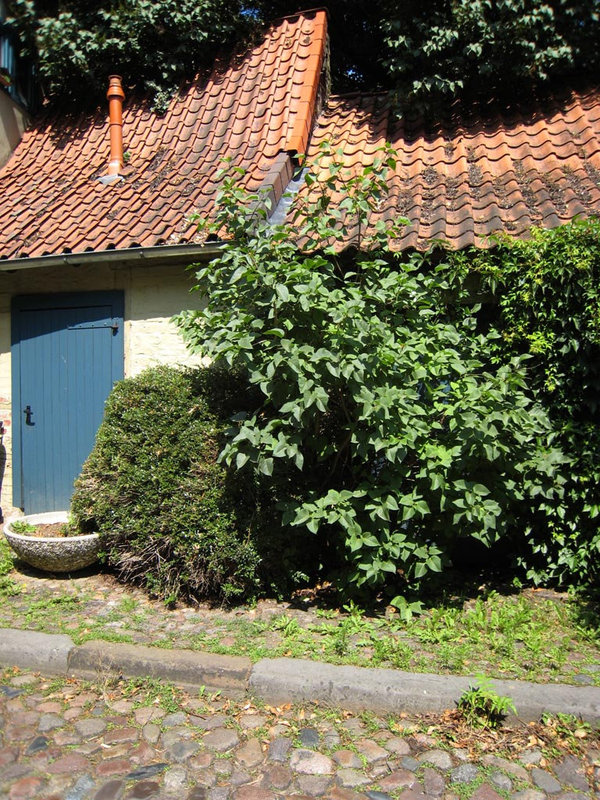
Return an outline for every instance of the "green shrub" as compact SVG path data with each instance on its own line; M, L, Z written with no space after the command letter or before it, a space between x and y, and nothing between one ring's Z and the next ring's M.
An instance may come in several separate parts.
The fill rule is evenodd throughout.
M20 594L21 588L10 575L14 568L13 558L13 554L9 545L3 537L0 541L0 597L4 598L14 596Z
M563 496L546 517L546 524L515 543L515 552L528 577L536 582L585 583L597 584L600 573L600 465L600 290L600 219L577 221L553 230L533 229L528 240L501 238L496 247L488 251L472 251L455 255L453 261L463 274L478 275L497 312L496 323L503 335L494 342L493 353L495 359L506 363L516 356L527 356L527 382L524 390L548 413L556 441L568 459L568 466L562 470L564 482Z
M259 521L254 483L233 479L216 460L222 445L223 423L210 407L209 396L219 375L209 370L186 372L159 366L116 385L107 402L105 416L94 448L77 481L72 504L72 513L82 531L99 531L107 561L122 579L138 584L167 601L183 598L210 598L224 602L254 594L259 587L259 555L253 540ZM220 385L223 408L234 401L231 377L227 387Z
M298 247L298 231L269 224L260 208L260 197L244 195L232 177L224 180L214 232L226 230L230 237L215 260L197 272L198 288L208 299L205 310L181 315L179 323L191 347L209 356L215 363L244 374L257 393L254 406L238 417L222 455L226 462L250 474L265 476L278 489L284 523L335 549L337 565L346 569L342 585L392 593L423 588L425 581L448 565L453 546L476 540L488 546L514 535L529 536L535 525L542 529L562 494L564 457L552 444L549 419L525 391L526 375L518 357L499 365L492 360L497 331L478 328L477 312L465 285L452 286L452 268L416 253L401 258L389 250L388 237L399 236L397 220L369 229L368 216L387 192L386 166L395 163L393 153L386 152L379 165L351 175L334 158L307 177L309 193L296 218L306 247ZM357 250L338 254L335 239L354 233Z

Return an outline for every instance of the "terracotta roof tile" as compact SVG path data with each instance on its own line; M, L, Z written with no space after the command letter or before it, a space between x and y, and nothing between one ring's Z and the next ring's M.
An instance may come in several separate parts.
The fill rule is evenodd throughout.
M445 238L454 248L469 245L488 246L490 234L501 231L523 236L532 225L555 227L579 215L600 214L600 91L590 90L582 93L572 93L565 101L556 98L525 113L514 110L478 118L473 114L444 121L436 131L426 130L418 121L394 118L384 95L358 95L330 98L315 127L308 157L315 156L321 143L326 142L343 151L343 162L352 172L373 162L375 151L389 141L398 153L397 165L390 182L389 203L382 213L385 217L406 216L410 221L398 246L426 248L431 238Z
M268 184L278 198L290 176L289 159L281 161L280 153L307 151L315 111L326 42L326 12L316 11L296 15L276 23L254 49L216 66L208 79L195 81L174 98L164 118L153 115L145 103L132 99L124 108L124 145L130 156L122 183L105 186L94 180L105 172L109 154L108 127L104 111L95 115L45 116L30 130L0 174L4 226L0 234L0 258L199 240L191 214L211 215L217 188L217 175L225 156L246 169L245 183L252 191ZM354 171L372 162L379 147L388 139L398 151L398 163L390 184L390 201L381 213L387 218L403 215L411 221L398 245L425 247L432 238L444 238L457 248L472 244L485 246L491 233L501 230L522 236L533 223L554 227L577 215L600 211L600 93L592 90L555 99L525 114L514 108L501 113L490 103L485 117L468 110L460 118L452 108L436 128L428 131L417 117L394 119L385 95L360 95L332 98L318 119L309 152L313 156L322 140L342 149L346 166Z
M106 109L91 115L45 115L27 132L8 163L0 172L3 224L0 234L0 259L94 249L120 248L195 239L195 225L187 220L193 212L210 215L218 186L216 177L225 156L246 169L245 184L252 190L259 188L281 151L306 151L321 76L326 36L326 12L312 11L286 18L273 25L256 47L231 59L230 64L218 64L206 81L198 79L174 98L163 118L152 114L145 103L135 99L125 102L123 114L123 140L129 159L123 170L125 181L105 186L94 179L106 172L110 148Z

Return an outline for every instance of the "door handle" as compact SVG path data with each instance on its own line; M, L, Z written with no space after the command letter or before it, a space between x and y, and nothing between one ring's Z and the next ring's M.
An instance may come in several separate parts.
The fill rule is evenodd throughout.
M32 418L33 412L30 405L27 405L23 412L25 415L25 424L30 426L35 424L32 422Z

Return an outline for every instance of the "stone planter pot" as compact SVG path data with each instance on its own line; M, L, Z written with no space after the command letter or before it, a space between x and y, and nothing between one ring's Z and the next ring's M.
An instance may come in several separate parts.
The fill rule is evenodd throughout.
M100 546L98 533L67 537L37 537L13 531L12 524L18 521L33 524L48 524L67 521L67 512L49 512L21 517L7 522L4 527L4 535L11 547L21 560L38 569L51 572L70 572L89 566L97 560Z

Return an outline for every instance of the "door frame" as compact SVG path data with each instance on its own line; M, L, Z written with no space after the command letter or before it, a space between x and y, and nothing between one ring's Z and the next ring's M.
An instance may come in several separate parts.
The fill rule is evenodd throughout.
M113 317L119 320L119 326L114 336L113 342L120 356L112 366L112 384L124 377L124 293L121 289L109 291L86 291L23 295L15 295L11 301L11 374L12 442L12 465L13 505L18 508L23 508L24 495L22 446L22 421L20 335L20 312L25 310L81 307L99 305L111 305L113 309Z

